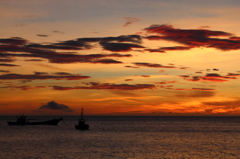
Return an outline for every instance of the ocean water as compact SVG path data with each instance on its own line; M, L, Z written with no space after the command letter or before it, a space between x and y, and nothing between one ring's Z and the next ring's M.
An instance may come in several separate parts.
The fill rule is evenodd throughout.
M92 116L85 116L86 123L90 125L90 130L81 131L74 128L78 121L78 117L64 117L64 122L61 120L57 126L38 125L34 126L7 126L7 121L15 121L17 117L0 117L0 158L3 159L90 159L179 159L240 159L240 117L148 117L136 117L100 116L96 117ZM57 117L34 117L35 119L44 120L48 120Z

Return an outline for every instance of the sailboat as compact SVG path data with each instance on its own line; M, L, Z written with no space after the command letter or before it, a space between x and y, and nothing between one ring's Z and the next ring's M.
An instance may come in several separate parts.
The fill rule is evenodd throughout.
M75 125L75 129L84 130L88 130L89 129L89 125L87 124L85 124L85 120L83 118L83 109L82 107L80 119L78 121L78 125Z

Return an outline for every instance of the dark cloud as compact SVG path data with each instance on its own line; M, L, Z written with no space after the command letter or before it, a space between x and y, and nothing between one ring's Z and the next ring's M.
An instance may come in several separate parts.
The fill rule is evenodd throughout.
M134 75L137 76L144 77L147 78L151 76L149 75Z
M35 62L40 61L45 61L41 59L28 59L24 61L31 61Z
M218 102L214 101L212 102L202 102L202 104L207 105L219 107L228 108L229 110L229 108L233 109L238 108L240 107L240 101L238 98L237 100L229 101L224 101Z
M10 59L4 58L5 59L0 59L0 62L14 62L15 60L14 59Z
M177 68L173 66L165 66L160 64L146 63L134 62L136 63L132 63L138 66L141 66L155 68Z
M126 23L122 26L125 27L135 22L140 21L140 19L133 17L124 17L124 18L126 21Z
M131 48L143 48L145 47L136 44L126 43L111 43L101 42L100 45L102 45L103 49L111 51L122 51L120 52L125 51L129 51L133 49Z
M189 50L192 48L190 47L179 46L176 46L172 47L160 47L161 50L166 51L174 51L185 50Z
M177 81L173 80L175 81L169 81L157 82L154 83L158 84L166 84L173 83L177 83Z
M152 52L163 53L167 53L161 49L144 49L144 51Z
M180 75L180 77L181 77L188 81L204 81L219 82L224 82L229 80L230 79L237 79L237 78L233 76L234 77L227 75L228 76L223 76L219 74L215 73L209 73L204 76L194 76L184 75Z
M214 91L216 89L206 88L192 88L192 90L196 90L205 91Z
M68 87L56 86L52 86L54 90L66 90L83 89L89 89L106 90L133 90L150 89L155 89L155 86L151 84L137 84L133 85L125 84L119 84L103 83L98 83L92 82L85 85L91 85L89 86L84 86Z
M72 47L79 47L87 49L89 49L93 47L92 43L96 43L100 44L103 48L103 49L111 51L127 51L132 49L130 48L145 48L142 46L136 44L138 44L142 43L142 37L138 35L120 35L122 36L114 37L107 37L89 38L79 38L75 40L73 40L63 41L58 43L54 43L54 46L63 47L67 47L65 46ZM49 45L48 47L50 47ZM52 48L52 45L51 46Z
M0 63L0 66L4 66L11 67L19 66L20 65L10 64Z
M11 72L8 70L0 70L0 72L7 73Z
M51 32L56 33L64 34L64 32L58 31L56 30Z
M48 35L41 34L37 34L37 36L44 37L48 37Z
M36 73L31 75L15 74L10 74L0 75L0 80L20 80L24 79L35 80L47 80L51 79L58 80L80 80L90 78L90 76L73 75L50 75L38 73Z
M179 67L179 69L184 69L182 70L187 69L190 67Z
M211 97L215 95L215 92L213 91L204 91L200 90L200 91L197 89L193 90L195 91L185 92L177 92L176 95L177 97L182 98L206 98Z
M224 112L224 114L229 114L233 115L234 114L238 114L240 113L239 109L240 105L240 100L238 99L234 100L218 101L206 102L202 102L202 106L205 107L207 107L206 111L209 110L211 114L215 113Z
M61 76L71 76L72 74L65 72L57 72L53 74L55 74Z
M51 49L66 50L77 50L90 49L91 47L92 46L84 45L86 46L82 45L72 46L65 45L67 44L63 45L54 44L48 45L44 45L33 43L35 44L30 44L26 45L26 48L32 48L47 49Z
M113 37L89 38L81 38L74 40L63 41L56 43L45 44L31 43L24 39L18 38L0 39L0 55L2 62L14 62L11 58L16 57L24 57L37 58L41 58L49 60L49 62L54 63L73 63L77 62L98 63L104 63L108 64L113 63L120 63L122 62L112 59L107 59L110 57L131 57L131 54L120 54L116 53L108 54L103 54L105 53L100 54L80 55L76 52L63 52L60 50L74 50L74 51L90 49L94 47L96 42L97 43L104 48L103 49L111 51L127 51L133 48L143 48L143 46L137 45L141 43L141 36L137 35L121 35L123 36ZM40 61L40 59L36 60L32 59L27 61Z
M176 46L172 46L174 47L161 47L157 49L144 49L144 51L154 52L165 53L167 52L165 51L174 51L185 50L189 50L193 47Z
M128 42L138 44L142 43L142 37L139 35L120 35L122 36L113 37L109 37L93 38L79 38L78 41L91 42L103 42L107 43L112 42L117 43Z
M49 102L47 104L43 105L38 109L41 110L45 109L44 110L46 109L49 110L60 110L66 112L72 112L72 108L71 110L68 106L61 104L59 104L53 101Z
M240 41L240 37L236 37L235 36L228 38L231 40L235 40Z
M228 50L235 50L240 49L240 42L239 38L230 37L233 36L231 35L233 34L221 31L213 31L205 29L178 29L174 28L170 25L153 25L149 27L144 29L147 33L159 34L157 35L153 35L145 37L146 39L153 40L166 40L176 42L185 45L190 48L197 47L207 47L214 48L227 51ZM229 37L228 39L223 39L222 37ZM221 38L217 38L217 37L221 37Z
M108 45L105 43L111 43L109 44L110 46L112 42L114 46L115 42L116 44L117 45L122 43L125 44L122 42L128 42L129 46L131 43L138 44L142 43L142 37L138 35L120 35L122 36L112 37L105 37L87 38L79 38L75 40L73 40L63 41L58 43L54 43L54 45L61 46L67 46L84 47L89 49L93 47L91 44L92 43L98 43L102 46ZM110 47L114 50L118 50L119 49L114 49L113 46ZM135 45L135 47L141 47L136 45ZM117 47L119 47L118 45ZM132 47L134 47L133 45ZM106 49L105 47L104 49Z
M96 63L109 64L118 64L123 62L111 59L102 59L100 60L92 61L92 63Z
M25 49L21 48L20 51L23 52L32 53L30 54L24 54L4 53L0 53L0 57L6 58L11 57L38 57L42 58L47 59L52 63L74 63L78 62L85 63L105 63L103 62L110 63L121 63L120 61L112 60L114 59L108 60L104 60L101 58L114 57L130 57L133 55L129 54L120 54L116 53L108 54L98 54L80 55L72 53L59 53L52 51L37 49L31 49L27 48ZM41 61L41 59L34 59L32 60L27 60L30 61ZM13 61L11 60L4 60L4 62L7 61ZM109 61L110 62L105 62L107 61Z
M96 54L82 55L83 57L88 58L94 58L92 59L97 58L114 57L132 57L132 55L130 54L125 54L114 53L110 54Z
M34 75L47 75L49 73L45 72L34 72Z
M109 57L130 57L133 55L127 54L122 55L120 54L115 53L111 54L98 54L80 55L75 55L63 54L59 57L51 57L50 60L53 63L73 63L77 62L92 63L104 63L109 64L114 63L123 63L120 61L115 61L117 60L106 58Z
M127 68L138 68L140 67L132 66L124 66Z
M4 44L13 45L23 45L27 43L27 40L23 39L19 37L11 37L13 38L1 39L0 38L0 43ZM0 48L3 47L5 46L0 46Z
M11 88L12 90L19 89L26 91L34 89L45 88L49 87L47 86L37 86L31 87L33 86L22 85L24 86L9 86L5 88Z
M202 29L206 29L211 27L209 26L201 26L198 28Z
M233 77L240 76L240 74L236 73L228 73L227 77L228 76Z

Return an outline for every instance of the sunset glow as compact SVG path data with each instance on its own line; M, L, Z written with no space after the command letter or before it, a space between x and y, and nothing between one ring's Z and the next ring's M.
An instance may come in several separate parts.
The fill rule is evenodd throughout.
M100 1L72 0L71 2L59 0L28 1L30 0L16 1L0 1L1 24L0 29L0 115L19 115L24 113L28 115L78 115L83 107L86 115L177 115L240 115L240 23L238 15L240 8L240 1L207 1L195 2L188 0L183 2L171 0L167 1L144 0L116 1L104 0Z

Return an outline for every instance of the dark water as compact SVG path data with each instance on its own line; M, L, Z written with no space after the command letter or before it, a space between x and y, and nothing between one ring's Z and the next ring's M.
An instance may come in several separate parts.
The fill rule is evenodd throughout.
M240 159L240 117L94 117L86 116L86 123L90 125L90 130L85 131L75 130L74 125L77 124L78 117L64 117L65 123L61 121L57 126L7 126L7 121L14 121L17 117L0 117L0 159L7 159L9 158L20 159L98 159L102 158L107 159L117 158L122 159L153 159L195 159ZM35 119L44 120L51 119L55 117L34 117Z

